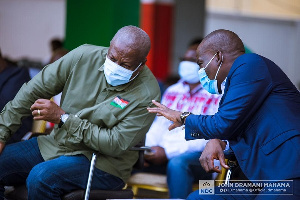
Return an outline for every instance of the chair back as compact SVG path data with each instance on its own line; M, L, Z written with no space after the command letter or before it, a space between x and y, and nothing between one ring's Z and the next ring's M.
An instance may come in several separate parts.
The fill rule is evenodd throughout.
M145 139L144 139L141 141L135 146L130 149L132 151L138 151L139 156L137 161L134 165L133 168L136 169L142 169L144 166L144 151L148 149L152 149L149 147L144 146L145 144Z

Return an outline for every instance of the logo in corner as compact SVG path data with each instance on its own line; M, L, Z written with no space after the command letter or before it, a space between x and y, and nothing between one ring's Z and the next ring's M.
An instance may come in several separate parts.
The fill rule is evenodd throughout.
M214 188L214 180L199 180L199 194L204 195L210 195L215 193Z

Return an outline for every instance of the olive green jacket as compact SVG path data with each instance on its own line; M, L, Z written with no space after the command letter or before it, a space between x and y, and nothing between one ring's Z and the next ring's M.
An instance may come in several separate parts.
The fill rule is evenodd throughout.
M97 158L96 167L104 171L114 175L126 182L130 175L132 168L138 157L138 152L129 150L144 138L147 131L155 118L155 114L149 114L146 108L151 104L151 100L160 100L160 92L158 84L155 78L149 69L145 66L138 76L133 80L126 84L114 87L109 85L106 80L103 70L103 64L105 60L108 48L90 45L82 45L55 62L46 66L42 71L26 84L24 84L14 99L7 104L1 112L0 117L0 141L6 142L12 134L17 130L21 123L21 118L31 114L30 107L37 99L44 98L48 99L62 91L61 101L60 105L63 110L71 115L60 129L57 124L49 136L38 136L38 142L41 153L44 159L48 160L56 158L62 155L72 155L83 154L90 160L93 153L97 153Z

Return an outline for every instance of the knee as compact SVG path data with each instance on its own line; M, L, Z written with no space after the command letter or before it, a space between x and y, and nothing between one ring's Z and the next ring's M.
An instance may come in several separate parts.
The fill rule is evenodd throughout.
M27 188L28 192L28 199L36 200L39 199L59 199L60 197L63 193L58 186L59 183L58 178L55 173L56 172L52 170L50 166L43 164L38 164L31 170L27 178L26 183Z
M169 160L167 167L167 171L180 170L188 169L188 163L185 162L184 159L183 159L179 156L177 156Z
M28 176L26 180L26 185L28 189L29 192L31 190L34 191L41 189L42 187L49 186L51 185L50 178L49 178L51 173L45 168L39 165L35 165L37 166L33 167Z
M169 160L168 164L170 167L177 166L185 166L187 162L185 160L182 156L179 155L179 156L174 157Z

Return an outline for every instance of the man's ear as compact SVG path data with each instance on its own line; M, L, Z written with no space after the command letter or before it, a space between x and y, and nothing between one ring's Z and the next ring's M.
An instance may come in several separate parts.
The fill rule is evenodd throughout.
M147 60L146 58L145 60L142 64L140 68L140 70L142 70L146 64Z
M145 60L142 65L145 65L147 61L147 58L145 58Z
M218 66L223 62L223 53L220 51L218 51L216 57L218 59L216 59Z

